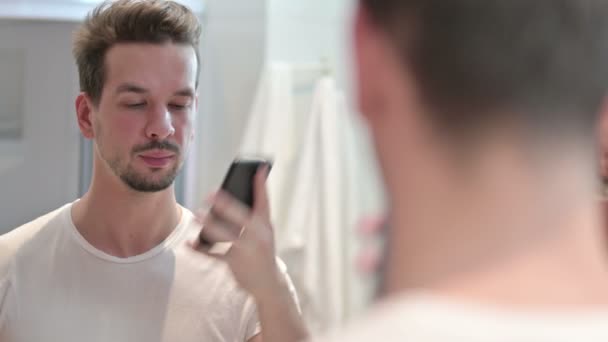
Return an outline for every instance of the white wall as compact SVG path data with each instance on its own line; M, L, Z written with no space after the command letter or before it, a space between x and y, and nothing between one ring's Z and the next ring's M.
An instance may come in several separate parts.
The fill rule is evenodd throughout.
M267 22L268 42L266 48L268 61L284 61L292 63L308 64L319 63L322 58L326 58L341 86L346 87L350 86L350 28L353 6L353 0L309 0L305 1L267 0L268 21Z
M279 61L315 65L325 58L338 82L347 92L351 92L349 43L352 0L288 0L208 0L205 4L205 14L206 22L201 49L203 64L200 91L200 113L197 134L198 151L193 153L187 178L186 202L191 206L199 205L204 197L218 186L230 162L237 151L263 66L270 61Z
M201 49L201 56L203 65L199 95L199 114L196 135L197 150L190 155L190 167L186 183L186 202L190 207L200 205L203 198L218 187L237 150L252 101L265 57L266 31L266 17L265 0L208 0L205 7L205 23Z
M67 23L0 20L0 39L3 49L24 51L23 83L21 108L24 122L24 129L22 139L15 141L0 140L0 234L76 198L78 189L79 135L74 114L73 103L77 88L76 70L71 57L71 35L74 25ZM20 82L20 80L10 80L6 74L0 76L0 82Z
M79 21L83 19L89 11L104 0L0 0L0 18L23 19L35 19L65 21ZM197 13L201 13L204 7L204 0L176 0L190 8Z

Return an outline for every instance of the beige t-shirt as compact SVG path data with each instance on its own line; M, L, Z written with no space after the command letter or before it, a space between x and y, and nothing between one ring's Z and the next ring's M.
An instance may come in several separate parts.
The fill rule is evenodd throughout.
M320 342L335 342L339 341L358 342L378 341L387 342L594 342L608 342L608 311L596 312L536 312L510 311L462 302L457 302L424 294L426 295L410 295L389 300L375 308L368 316L362 318L341 332L315 341Z
M181 221L172 234L161 244L143 254L127 258L118 258L107 254L90 245L77 231L71 219L71 203L0 237L0 341L29 342L35 341L88 342L192 342L196 341L239 342L246 341L260 332L260 327L253 299L239 287L225 264L190 249L185 243L198 235L199 227L195 224L193 214L184 207Z

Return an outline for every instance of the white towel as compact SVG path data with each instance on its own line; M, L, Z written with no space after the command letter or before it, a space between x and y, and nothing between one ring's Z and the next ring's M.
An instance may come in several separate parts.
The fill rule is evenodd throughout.
M373 213L381 207L381 195L364 134L356 117L348 110L344 94L330 77L325 77L307 87L295 80L297 71L287 64L273 64L267 68L260 85L241 147L241 153L270 156L275 160L268 187L279 255L287 264L299 295L305 319L315 333L340 326L360 309L365 302L365 287L358 285L354 262L358 240L354 228L361 216ZM301 105L307 90L311 105L307 108Z

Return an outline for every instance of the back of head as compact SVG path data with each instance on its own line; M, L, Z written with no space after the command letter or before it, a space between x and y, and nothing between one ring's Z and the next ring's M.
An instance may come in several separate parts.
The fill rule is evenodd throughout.
M117 43L151 43L160 44L168 42L189 45L193 47L196 52L200 70L200 62L198 54L199 37L201 33L201 27L196 15L186 7L176 2L168 0L122 0L112 1L108 0L100 5L88 15L83 24L75 34L73 52L78 68L81 90L89 95L95 103L99 101L105 78L104 58L108 50Z
M605 246L598 244L598 223L594 155L595 134L598 115L604 111L608 81L608 0L361 0L355 30L360 106L369 121L391 208L391 229L389 233L384 283L387 289L420 288L432 283L435 289L446 279L453 277L474 288L474 273L480 269L491 270L504 294L516 287L531 298L544 298L534 278L527 284L511 284L508 277L537 263L526 264L528 253L562 265L570 259L548 247L548 241L585 245L579 260L604 267ZM504 260L512 257L518 261L505 266ZM568 283L569 279L556 277L553 282ZM547 271L538 266L537 275ZM576 281L586 282L581 275Z
M398 49L404 66L411 72L419 88L425 105L429 107L432 123L446 136L461 138L477 136L483 125L514 124L528 131L536 138L591 138L598 111L606 92L608 83L608 1L598 0L360 0L376 25L386 32Z

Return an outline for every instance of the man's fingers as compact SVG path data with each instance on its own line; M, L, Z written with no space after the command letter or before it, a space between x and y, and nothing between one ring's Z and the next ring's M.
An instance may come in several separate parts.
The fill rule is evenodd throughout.
M248 208L226 192L221 191L217 193L210 212L219 219L236 226L241 227L247 224L250 218L251 212Z
M218 223L214 220L207 219L199 234L199 247L207 250L217 243L224 242L231 242L237 239L239 233L237 232L231 227Z
M266 185L266 181L268 176L269 171L269 167L266 165L259 169L256 173L254 180L254 207L253 209L255 213L261 216L269 218L270 216L270 208Z

